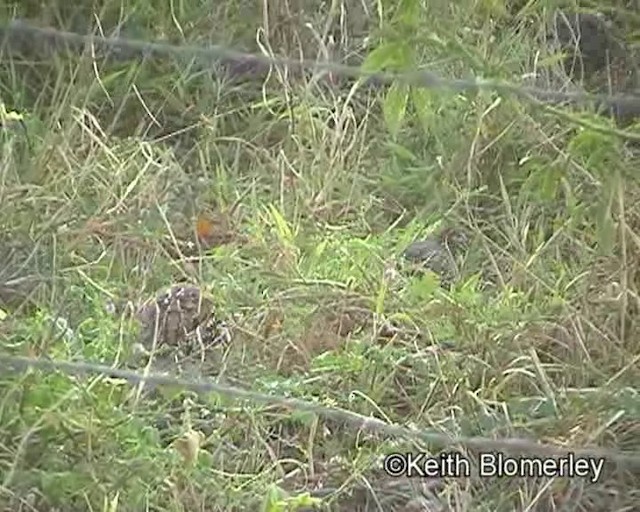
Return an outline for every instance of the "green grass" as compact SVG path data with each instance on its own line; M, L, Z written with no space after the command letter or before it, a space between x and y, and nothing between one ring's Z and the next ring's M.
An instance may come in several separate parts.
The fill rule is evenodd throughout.
M463 436L524 437L570 446L599 445L615 450L640 449L638 278L640 227L636 205L640 192L635 151L615 134L610 121L585 113L579 121L487 92L471 95L393 87L387 92L326 85L274 72L266 81L229 82L197 63L164 59L111 61L35 48L0 62L0 98L7 110L23 116L25 130L8 122L0 132L0 295L2 353L126 366L137 327L122 310L176 281L197 282L215 298L219 314L232 324L234 342L202 365L186 366L183 378L215 378L279 396L293 396L409 426ZM170 389L138 401L133 388L115 379L72 377L34 371L0 374L0 506L2 510L119 511L304 510L306 490L336 488L315 503L330 510L617 511L638 509L637 475L608 472L596 485L581 479L448 479L437 483L442 508L415 507L421 481L402 486L383 474L380 456L395 451L439 453L439 449L358 432L342 424L292 411ZM256 51L256 30L270 21L259 41L274 53L315 58L325 25L339 42L368 57L367 65L395 69L423 63L448 76L476 75L515 81L531 68L550 2L530 2L525 11L508 13L502 2L381 3L384 18L363 11L358 2L333 2L332 21L317 3L268 2L140 1L128 5L105 1L92 10L25 2L1 15L74 30L93 30L98 18L106 31L125 20L124 36L194 45L214 42ZM447 291L431 277L389 272L404 247L445 225L470 234L460 279ZM212 218L215 244L191 247L197 217ZM6 275L24 278L19 297L2 285ZM197 458L187 448L199 445Z

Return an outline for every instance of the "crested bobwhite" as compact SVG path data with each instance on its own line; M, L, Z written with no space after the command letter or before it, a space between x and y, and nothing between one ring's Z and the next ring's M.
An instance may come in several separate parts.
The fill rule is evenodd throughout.
M565 57L562 63L566 75L575 83L581 83L590 92L608 94L635 94L638 83L638 66L634 54L613 23L602 15L585 13L558 11L555 15L548 36L550 46L564 53ZM640 110L636 103L629 103L610 105L603 102L599 107L613 116L615 120L624 125L640 117Z
M195 342L203 346L208 346L222 342L230 342L230 335L225 323L216 318L213 300L197 286L189 284L175 284L159 293L154 297L141 305L136 315L142 326L140 343L148 350L153 347L166 346L180 346L190 348Z
M467 236L463 233L450 228L447 228L436 234L428 236L425 240L415 241L408 246L403 253L404 258L410 262L412 268L418 271L425 270L429 270L438 275L442 284L449 284L458 276L458 267L456 262L456 258L467 242Z

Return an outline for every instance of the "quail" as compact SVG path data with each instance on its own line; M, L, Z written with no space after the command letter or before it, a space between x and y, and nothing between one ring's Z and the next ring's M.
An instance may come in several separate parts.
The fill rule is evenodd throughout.
M637 85L638 73L635 59L626 44L616 33L612 25L602 15L559 11L555 15L548 38L552 44L567 55L563 62L564 72L575 82L582 82L589 91L599 93L633 93ZM624 125L640 116L640 108L635 104L610 105L606 104L599 105L600 109L607 111L620 123Z
M404 258L409 262L414 270L429 270L435 273L440 279L442 285L448 285L454 280L458 273L456 261L456 257L467 242L467 237L462 233L452 229L448 228L436 234L429 236L424 240L419 241L415 241L406 248L403 253Z
M213 301L199 287L189 284L175 284L144 303L137 311L137 317L142 327L140 343L146 350L156 346L190 347L196 342L202 346L231 341L226 324L216 318Z
M568 52L565 62L565 69L568 74L578 80L589 79L608 69L613 65L624 66L630 55L623 42L618 39L604 18L598 15L583 13L558 12L555 17L552 34L562 49ZM617 89L624 88L624 84L615 79L613 86Z

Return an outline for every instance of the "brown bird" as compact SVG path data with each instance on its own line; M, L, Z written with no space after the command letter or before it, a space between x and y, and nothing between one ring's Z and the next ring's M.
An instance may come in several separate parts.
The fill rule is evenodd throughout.
M175 284L159 293L153 298L145 302L138 310L136 315L142 326L140 342L146 350L164 345L173 346L182 346L190 349L196 341L200 346L209 346L219 343L226 343L230 341L230 335L225 323L216 318L214 304L212 298L195 285L187 284Z

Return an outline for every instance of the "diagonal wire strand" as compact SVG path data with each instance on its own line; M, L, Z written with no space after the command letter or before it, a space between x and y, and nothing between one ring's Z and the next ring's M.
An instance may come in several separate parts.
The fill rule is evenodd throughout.
M298 411L311 413L346 424L354 428L391 436L444 446L464 446L474 450L516 453L551 458L565 457L570 453L577 457L601 458L620 468L640 470L640 452L616 451L594 447L587 448L537 443L526 439L510 438L494 439L476 436L451 436L438 432L412 429L398 425L390 424L376 418L368 417L344 409L325 406L301 399L280 397L203 380L189 380L161 374L149 374L143 375L130 370L114 368L103 365L86 362L55 361L48 359L0 355L0 367L15 371L27 371L30 367L49 372L59 371L71 376L99 375L126 380L130 385L173 386L180 387L201 393L215 392L235 399L248 400L261 404L278 405Z
M622 114L640 115L640 97L625 95L592 94L584 92L564 92L520 85L478 77L467 79L450 79L424 69L402 72L371 71L359 67L331 62L321 62L309 59L297 59L244 52L220 45L195 46L186 44L176 45L164 42L151 42L120 37L105 37L97 35L86 35L54 29L31 26L19 19L0 26L0 40L11 41L17 39L33 47L33 40L42 40L52 48L68 45L79 47L89 45L132 57L178 57L195 59L205 64L226 63L245 70L267 69L271 66L279 66L293 70L309 70L329 72L346 78L363 79L368 82L386 85L396 82L417 87L435 89L445 89L457 92L476 92L482 90L489 90L504 94L509 94L528 100L556 104L592 104L599 108L614 110Z

